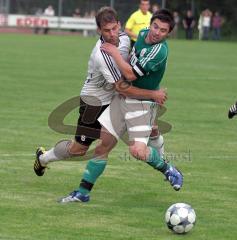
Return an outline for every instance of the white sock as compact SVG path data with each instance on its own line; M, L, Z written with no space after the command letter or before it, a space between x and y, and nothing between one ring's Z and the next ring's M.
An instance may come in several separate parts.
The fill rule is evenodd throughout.
M46 166L49 162L53 162L55 161L62 160L60 159L56 156L54 152L54 148L51 148L51 149L45 152L44 154L40 155L39 159L41 164L44 166Z
M151 137L150 137L148 142L148 146L150 146L156 148L156 149L158 152L161 158L164 158L164 139L162 135L157 136Z

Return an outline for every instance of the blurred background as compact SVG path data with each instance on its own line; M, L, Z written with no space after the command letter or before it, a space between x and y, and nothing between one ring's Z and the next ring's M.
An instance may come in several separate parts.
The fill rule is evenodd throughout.
M94 17L96 11L102 6L109 5L114 7L118 11L123 27L131 13L138 9L139 1L137 0L129 0L131 1L123 0L0 0L0 15L15 14L36 15L37 11L43 11L47 6L52 5L55 11L55 16L73 16L77 8L78 17L85 18ZM150 1L152 5L157 4L161 7L165 7L178 12L180 20L178 24L179 26L177 38L184 38L185 36L182 24L182 20L185 16L188 9L192 10L194 19L196 20L196 25L194 35L198 39L198 21L202 12L206 9L210 10L214 16L217 11L222 18L223 22L222 31L222 37L233 40L237 39L237 0L222 0L220 1L214 0L156 0Z

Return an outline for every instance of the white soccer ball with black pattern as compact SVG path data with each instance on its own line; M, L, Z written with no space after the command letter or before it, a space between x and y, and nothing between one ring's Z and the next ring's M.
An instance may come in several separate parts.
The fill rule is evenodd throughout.
M188 232L194 227L196 220L196 215L194 209L189 205L185 203L175 203L167 209L165 216L165 220L167 225L169 229L178 234L183 234Z

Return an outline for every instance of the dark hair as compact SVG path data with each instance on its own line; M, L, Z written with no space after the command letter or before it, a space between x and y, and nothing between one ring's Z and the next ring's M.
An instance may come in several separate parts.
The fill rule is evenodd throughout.
M103 7L99 9L95 17L97 26L99 27L97 28L101 28L101 26L106 24L109 23L114 22L118 22L118 18L117 13L113 8L109 7Z
M162 22L168 23L170 26L169 32L171 32L173 29L175 25L174 18L173 19L173 14L167 9L161 9L159 10L153 14L152 19L151 17L150 25L155 19L159 19Z

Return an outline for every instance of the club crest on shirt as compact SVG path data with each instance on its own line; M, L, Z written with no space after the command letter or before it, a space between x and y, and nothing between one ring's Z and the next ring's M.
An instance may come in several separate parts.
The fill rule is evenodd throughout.
M144 48L141 50L140 56L143 57L145 54L147 50L148 49Z

